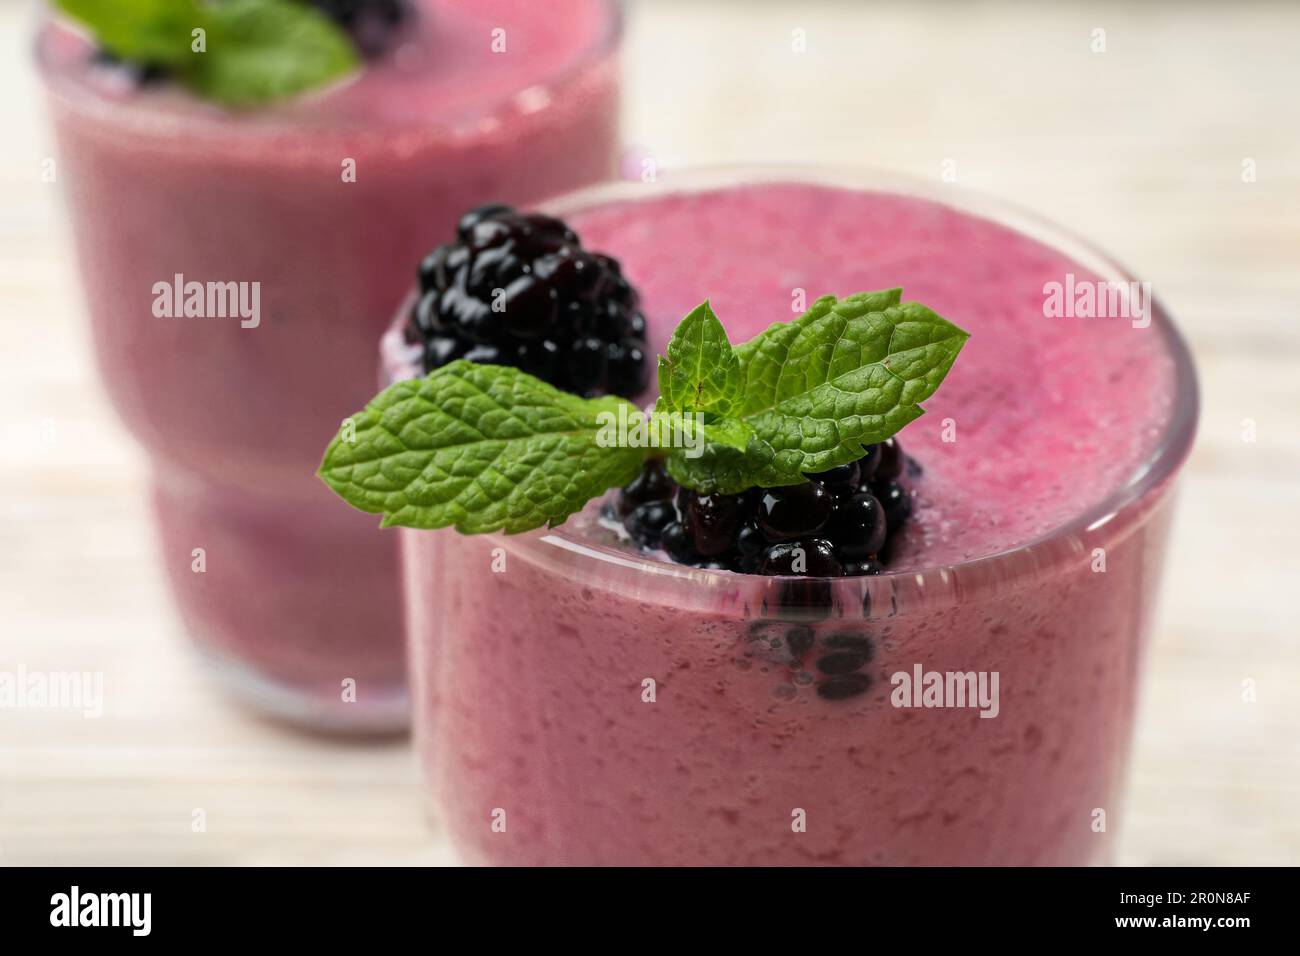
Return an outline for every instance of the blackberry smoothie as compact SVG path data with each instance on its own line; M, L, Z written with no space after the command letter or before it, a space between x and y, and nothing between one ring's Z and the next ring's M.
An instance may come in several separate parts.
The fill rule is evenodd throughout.
M445 830L470 862L517 864L1077 864L1104 862L1115 830L1142 657L1171 507L1171 480L1189 448L1196 417L1195 383L1184 347L1157 305L1148 328L1117 318L1045 319L1045 283L1126 279L1119 269L1085 246L997 205L969 211L910 186L735 174L585 193L556 207L586 244L617 258L642 297L649 350L663 352L676 322L707 296L734 343L793 317L817 296L899 286L971 333L961 360L921 417L897 435L907 458L911 514L888 546L884 572L831 577L754 574L683 564L629 534L615 491L556 528L513 536L401 531L418 745ZM986 705L903 694L909 677L980 674L996 693ZM396 329L384 341L390 377L416 373Z
M37 46L60 150L59 180L66 188L100 371L112 403L151 456L162 557L188 631L214 670L255 703L290 719L337 729L397 729L408 720L395 543L368 517L336 508L314 475L322 443L374 388L374 344L410 281L414 263L469 205L491 200L530 201L610 176L616 163L618 9L613 3L579 0L544 5L511 0L418 0L409 4L379 2L317 6L404 11L391 43L340 83L259 108L226 110L172 83L109 64L90 42L58 22L42 29ZM157 286L190 283L258 284L258 317L169 317L157 309ZM355 702L340 700L347 679L356 681ZM372 22L363 47L376 45Z

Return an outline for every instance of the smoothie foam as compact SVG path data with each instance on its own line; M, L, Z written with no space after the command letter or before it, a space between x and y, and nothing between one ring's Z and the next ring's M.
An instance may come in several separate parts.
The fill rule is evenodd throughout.
M1044 285L1072 273L1081 281L1098 278L1063 254L1005 227L923 199L879 196L859 199L825 187L773 185L665 199L646 217L632 204L612 204L572 218L588 245L616 250L645 295L651 348L662 354L676 322L707 295L734 342L744 341L777 321L791 321L802 309L791 310L792 290L805 290L806 299L902 285L905 299L920 301L972 333L960 359L959 371L925 404L926 415L900 435L908 452L925 466L920 508L891 570L935 567L992 554L1032 540L1107 497L1138 470L1169 418L1173 364L1156 330L1135 328L1124 318L1044 318ZM953 441L944 441L944 419L951 419Z
M1020 547L1094 509L1144 470L1171 418L1177 383L1167 330L1116 319L1046 319L1043 283L1092 276L1082 264L1005 226L923 199L791 183L771 183L603 205L568 215L587 245L616 256L642 292L652 347L662 351L677 320L707 296L735 342L791 315L792 290L838 295L895 285L972 333L964 353L923 416L899 435L905 449L924 465L919 504L889 576L837 580L827 618L812 625L818 645L837 634L864 636L871 642L870 691L847 701L817 697L811 664L795 665L779 642L790 631L776 602L781 580L671 566L625 550L596 520L596 504L560 529L511 538L403 531L420 744L449 833L471 860L513 863L715 863L1068 864L1104 860L1131 729L1142 638L1152 605L1170 499L1163 484L1098 526L991 561L963 563ZM926 671L999 673L998 717L986 720L974 709L907 709L890 705L891 676L920 664ZM489 827L497 807L509 815L507 833ZM1105 549L1106 572L1094 570L1094 548ZM948 418L956 422L956 442L941 439ZM655 681L655 702L643 700L646 678ZM806 813L806 833L791 830L798 812Z

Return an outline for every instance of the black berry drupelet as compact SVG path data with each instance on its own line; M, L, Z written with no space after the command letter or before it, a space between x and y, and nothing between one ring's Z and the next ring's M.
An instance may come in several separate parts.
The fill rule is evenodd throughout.
M830 516L834 505L834 498L821 481L811 480L802 484L766 489L758 502L757 519L759 528L769 540L774 542L795 540L811 536L822 530Z
M522 214L504 205L486 205L470 211L460 220L455 241L432 250L419 267L420 294L406 330L407 341L422 344L426 373L458 358L516 367L567 391L588 397L609 393L632 398L645 388L647 377L644 316L638 311L639 297L612 258L584 249L577 235L559 219L537 214Z
M891 541L911 516L913 505L912 479L920 474L893 438L866 448L860 460L811 476L801 484L772 488L754 488L734 495L703 494L675 485L659 460L649 460L638 477L622 489L605 513L607 521L619 524L637 546L647 551L662 550L675 562L701 567L719 567L743 573L827 577L879 574L884 570Z
M123 60L110 50L103 48L99 48L94 51L92 58L94 64L114 70L123 75L135 86L148 86L170 78L170 71L162 65Z
M378 56L391 48L402 31L417 16L411 0L305 0L308 4L336 22L349 36L358 50L367 57Z

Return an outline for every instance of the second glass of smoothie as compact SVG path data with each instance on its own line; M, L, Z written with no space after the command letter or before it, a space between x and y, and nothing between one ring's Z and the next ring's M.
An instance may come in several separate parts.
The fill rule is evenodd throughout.
M599 500L557 529L508 537L402 530L417 737L433 804L452 840L470 862L517 864L1087 864L1109 859L1176 474L1193 438L1197 408L1194 376L1185 347L1158 305L1150 302L1146 325L1124 318L1049 318L1044 299L1051 282L1127 282L1132 278L1096 251L1011 209L878 177L725 171L595 190L552 204L591 248L616 257L641 293L652 349L662 352L677 321L707 297L735 343L796 315L815 298L897 286L972 334L951 375L898 440L917 464L915 510L882 575L837 578L768 577L684 566L635 549L603 518ZM923 695L928 674L971 676L971 699ZM416 374L400 343L403 313L384 343L389 377Z
M408 716L395 545L372 518L339 509L314 475L324 441L374 390L374 344L426 251L451 230L464 209L489 200L527 202L609 177L616 166L618 6L603 0L569 0L545 5L509 0L415 0L416 21L398 45L343 85L261 109L227 112L166 82L134 86L63 23L48 23L38 38L38 58L48 91L100 370L113 404L150 455L162 559L188 630L210 667L239 693L263 709L310 726L343 730L396 730ZM157 283L183 290L188 282L258 286L258 317L162 317L155 309Z

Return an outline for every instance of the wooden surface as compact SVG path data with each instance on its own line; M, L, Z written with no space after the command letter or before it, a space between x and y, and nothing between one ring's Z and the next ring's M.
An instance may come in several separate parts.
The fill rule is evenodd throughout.
M1009 198L1089 236L1151 282L1189 334L1202 374L1204 409L1198 446L1187 470L1147 676L1119 863L1300 864L1300 540L1300 114L1298 110L1300 7L1277 5L1108 5L718 4L655 1L633 10L627 49L626 139L662 164L787 160L875 166L938 179L951 159L958 184ZM0 0L0 94L6 138L0 168L0 668L103 670L115 704L99 721L63 711L0 710L0 863L426 863L454 859L424 822L413 760L404 744L350 746L287 732L229 707L191 666L158 570L144 499L142 458L109 412L94 376L57 187L41 183L40 162L52 152L27 54L31 6ZM806 30L807 53L791 52L794 29ZM1106 53L1091 52L1094 27L1106 31ZM207 812L207 833L191 832L196 807ZM1256 162L1257 182L1241 181L1246 158ZM1257 701L1242 700L1245 680L1256 681ZM1256 441L1242 440L1246 418L1257 426Z

